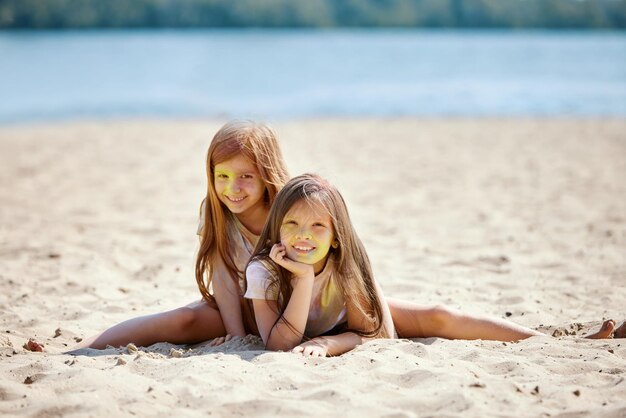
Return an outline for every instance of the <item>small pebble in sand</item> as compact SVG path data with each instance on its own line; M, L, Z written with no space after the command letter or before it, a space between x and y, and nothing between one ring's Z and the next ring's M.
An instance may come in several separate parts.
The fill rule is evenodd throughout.
M560 337L564 335L564 332L562 330L558 329L557 329L553 331L552 336L555 337Z
M116 364L116 366L122 365L126 365L127 364L126 360L125 360L122 358L118 358Z
M35 381L31 376L27 376L23 383L26 384L31 384Z
M28 342L23 345L23 348L29 351L34 352L43 352L44 350L44 345L37 342L34 339L30 338Z
M540 387L536 386L535 387L531 392L532 395L538 395L539 393L539 388Z
M138 349L135 344L131 343L129 343L126 347L127 350L129 354L133 354L138 352Z
M179 358L182 357L183 353L182 350L180 350L172 348L169 353L170 356L175 358Z
M56 338L60 336L61 334L61 329L59 328L57 328L54 333L54 337L52 338Z
M572 393L576 396L579 397L581 393L580 390L576 390Z

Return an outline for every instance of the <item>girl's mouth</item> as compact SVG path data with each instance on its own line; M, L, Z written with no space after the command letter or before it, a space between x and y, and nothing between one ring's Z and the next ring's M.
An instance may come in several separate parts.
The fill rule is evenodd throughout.
M300 245L293 245L292 248L299 254L308 254L312 252L316 249L316 247Z
M247 196L239 197L235 197L225 196L230 202L235 203L239 203L245 199L246 197Z

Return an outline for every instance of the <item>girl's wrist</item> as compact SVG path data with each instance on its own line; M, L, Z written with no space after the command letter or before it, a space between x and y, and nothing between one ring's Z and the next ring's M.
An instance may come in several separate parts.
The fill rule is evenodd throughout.
M312 283L314 279L314 275L311 271L311 273L307 273L302 275L292 274L292 280L291 278L292 286L294 286L295 287L298 283L310 281Z
M319 336L309 340L316 343L315 344L328 348L328 340L323 336Z

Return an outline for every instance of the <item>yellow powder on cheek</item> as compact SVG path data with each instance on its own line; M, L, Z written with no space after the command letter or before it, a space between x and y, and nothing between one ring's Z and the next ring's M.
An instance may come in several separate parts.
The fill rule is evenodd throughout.
M336 299L338 294L339 294L339 290L333 281L330 279L321 295L320 304L322 308L329 306L332 300Z

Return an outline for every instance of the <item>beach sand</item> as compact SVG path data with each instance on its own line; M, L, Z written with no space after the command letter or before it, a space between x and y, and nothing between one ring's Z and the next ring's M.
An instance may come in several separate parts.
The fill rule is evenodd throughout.
M386 295L428 304L443 303L469 312L490 314L562 336L535 337L516 343L430 339L372 341L336 358L308 359L289 353L266 352L257 338L236 339L219 347L161 344L139 349L80 350L76 355L61 354L83 339L129 317L176 308L199 298L193 274L198 208L206 191L205 152L221 121L101 121L1 127L0 136L0 415L17 417L206 416L539 417L626 416L626 339L590 341L578 337L598 328L603 318L626 319L626 119L366 119L289 121L275 124L292 175L313 171L324 175L341 189ZM46 352L29 352L22 347L31 337L44 344Z

